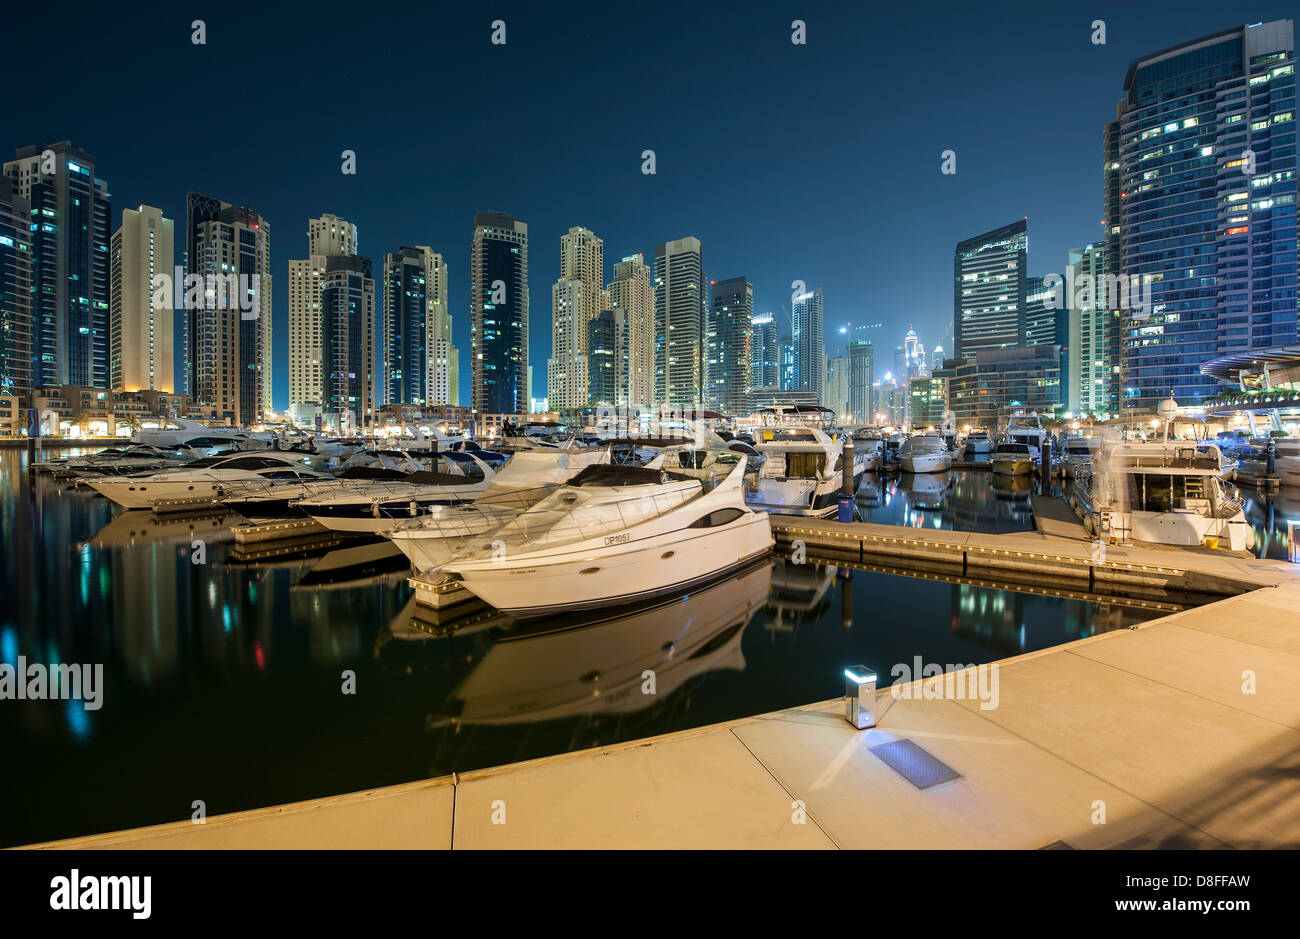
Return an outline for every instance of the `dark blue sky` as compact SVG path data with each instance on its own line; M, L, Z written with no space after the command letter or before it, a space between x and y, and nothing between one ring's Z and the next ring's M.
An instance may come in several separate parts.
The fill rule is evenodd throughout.
M273 226L276 406L287 404L287 260L305 256L307 219L330 211L358 224L362 251L376 262L402 244L428 244L447 258L456 340L462 351L461 401L468 401L468 267L473 214L486 208L510 212L529 224L533 392L543 395L550 342L550 288L558 274L559 235L583 224L605 239L607 278L615 259L688 234L701 238L709 277L747 276L755 285L755 311L788 309L791 280L823 287L829 353L842 352L841 324L883 322L871 335L888 362L910 323L932 349L952 316L952 251L959 240L1028 215L1032 272L1062 272L1067 251L1101 235L1101 127L1112 117L1130 59L1231 26L1293 15L1284 3L1181 2L828 4L801 1L669 5L494 3L489 7L416 3L206 6L20 5L3 15L8 39L0 70L8 95L0 128L0 152L65 139L93 153L113 195L116 226L122 208L153 203L178 222L177 263L181 262L185 191L192 188L258 209ZM190 21L206 19L207 46L191 45ZM506 20L508 44L490 45L490 22ZM940 175L942 150L957 151L957 176ZM790 22L807 22L807 46L790 44ZM340 174L340 152L357 151L357 175ZM658 174L641 175L641 153L656 150ZM1091 22L1106 20L1107 45L1091 44Z

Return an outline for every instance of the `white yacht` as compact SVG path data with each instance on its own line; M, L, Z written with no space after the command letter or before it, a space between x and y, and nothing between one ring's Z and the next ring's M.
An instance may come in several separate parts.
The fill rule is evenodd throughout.
M966 435L964 443L966 455L972 457L983 457L992 453L994 445L987 431L980 427L971 431Z
M1100 438L1074 437L1065 442L1063 455L1060 461L1060 469L1062 477L1067 479L1086 476L1092 472L1093 462L1096 458L1101 446Z
M504 468L496 474L481 496L472 504L431 506L425 514L398 522L386 535L407 556L416 571L426 572L440 567L465 545L465 540L496 529L532 506L587 467L609 462L609 449L575 451L551 449L518 451Z
M1116 541L1139 541L1178 546L1214 545L1234 550L1249 550L1254 539L1241 502L1229 497L1219 477L1221 456L1215 444L1171 441L1119 444L1109 452L1103 466L1095 467L1091 487L1078 493L1088 528L1095 536Z
M41 462L36 464L38 472L64 477L82 477L116 475L154 471L181 465L187 461L199 458L202 454L179 447L168 449L147 445L136 445L123 448L108 448L89 455Z
M261 445L253 436L237 428L228 426L208 426L196 421L170 417L164 424L176 425L136 430L130 439L130 443L165 448L180 446L195 450L238 449L260 449Z
M257 482L264 484L273 480L297 482L309 478L321 478L321 474L309 470L289 455L273 451L255 452L240 452L229 455L203 458L173 469L151 474L88 478L87 484L105 497L129 509L159 508L160 503L183 501L189 504L219 502L227 488L240 483Z
M621 604L643 598L686 590L771 551L774 542L767 515L747 509L742 494L743 465L738 465L713 490L705 492L700 479L637 467L590 466L536 505L487 535L443 567L442 571L491 606L516 616L533 616L559 611Z
M910 473L938 473L951 469L951 456L943 437L938 434L925 433L908 438L900 449L898 458L903 471Z
M1035 451L1039 450L1047 434L1036 414L1031 414L1027 416L1019 415L1010 418L1005 433L1005 440L1010 443L1023 444Z
M392 529L398 521L419 516L440 505L455 505L474 501L483 495L496 473L492 466L471 452L442 452L429 455L435 469L416 472L400 481L365 482L305 498L295 504L298 510L330 530L356 534L382 534Z
M776 513L822 517L834 514L837 507L837 498L842 486L842 445L822 430L811 426L788 426L760 429L756 447L766 458L752 487L746 495L746 501L753 508ZM854 465L850 469L854 492L866 470L867 455L854 449Z
M883 432L877 427L865 427L853 432L852 437L855 450L861 452L864 468L869 472L878 469L885 458L885 440Z
M1027 444L1018 442L1004 442L998 444L993 452L991 460L993 473L999 475L1015 476L1032 474L1036 455Z

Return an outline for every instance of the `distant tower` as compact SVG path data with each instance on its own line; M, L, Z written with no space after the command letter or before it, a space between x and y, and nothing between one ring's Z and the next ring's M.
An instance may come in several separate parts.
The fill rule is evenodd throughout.
M620 386L625 385L627 390L617 403L621 406L650 408L656 401L655 382L655 291L651 281L650 268L645 264L643 255L638 253L624 258L614 265L614 277L608 288L610 309L626 311L626 375L619 378Z
M526 224L504 213L490 211L477 213L471 253L471 400L473 409L480 414L527 415L529 411L527 379L529 298L528 291L528 229Z
M657 245L655 257L655 301L656 393L657 403L679 408L696 408L702 400L705 289L701 242L692 236Z
M174 387L173 345L174 303L174 222L162 216L161 209L142 205L136 210L123 210L121 227L113 234L110 251L109 358L111 387L116 390L136 391L144 389L171 392ZM154 290L154 277L164 277L168 289Z
M753 286L743 276L711 283L712 303L706 322L705 405L728 414L743 414L749 410L748 392L751 386L753 295Z

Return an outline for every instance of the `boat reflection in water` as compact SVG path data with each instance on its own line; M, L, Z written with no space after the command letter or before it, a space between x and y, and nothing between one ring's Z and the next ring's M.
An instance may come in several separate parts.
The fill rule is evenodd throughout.
M472 621L472 629L494 626L504 630L447 699L441 714L430 717L429 726L530 723L585 715L629 714L660 705L667 706L672 696L695 676L719 670L744 671L745 663L740 644L745 628L768 597L772 566L766 558L726 579L672 600L623 610L571 614L520 623L502 615ZM409 630L400 616L391 632L398 639L428 634Z
M1254 536L1251 552L1257 557L1288 561L1288 521L1300 519L1300 490L1293 487L1281 486L1277 493L1266 495L1249 486L1241 485L1238 490L1243 501L1246 518L1254 530Z

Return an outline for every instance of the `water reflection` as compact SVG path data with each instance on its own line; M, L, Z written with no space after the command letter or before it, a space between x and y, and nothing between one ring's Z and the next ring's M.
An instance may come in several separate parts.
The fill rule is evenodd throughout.
M1288 561L1288 520L1300 520L1300 490L1293 487L1282 487L1276 494L1264 495L1253 489L1242 486L1240 492L1245 504L1245 514L1254 531L1255 539L1251 552L1256 556Z
M1034 529L1031 496L1042 491L1035 477L1006 477L979 470L951 470L934 474L866 475L855 496L857 518L862 521L919 528L999 533Z

